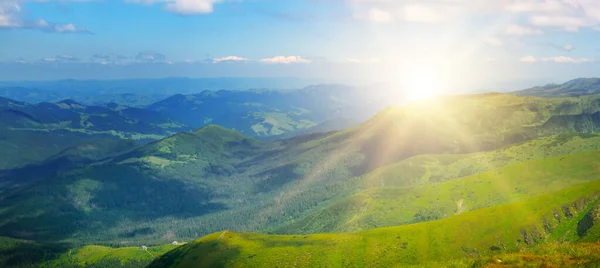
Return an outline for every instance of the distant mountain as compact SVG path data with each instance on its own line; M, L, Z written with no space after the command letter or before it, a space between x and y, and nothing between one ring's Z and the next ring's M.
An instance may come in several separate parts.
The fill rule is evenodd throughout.
M280 90L299 89L320 81L314 80L291 78L185 78L171 77L173 78L153 79L98 80L82 80L30 81L0 82L0 96L30 103L49 102L55 102L65 99L72 99L80 103L91 105L97 105L111 102L131 106L144 106L176 94L196 94L206 90L216 91L221 89L236 90L263 89L276 89Z
M537 98L498 94L445 97L431 103L389 108L362 124L326 135L315 134L270 142L265 142L222 127L210 125L191 132L180 133L115 156L27 184L3 186L0 207L0 235L39 241L59 241L132 245L142 242L147 244L186 240L224 229L267 232L300 219L334 202L370 188L383 186L391 180L366 180L376 170L415 156L435 154L440 156L425 161L448 163L457 155L496 149L541 137L563 133L588 133L597 131L600 127L598 96L575 98ZM425 179L440 183L459 177L424 167L417 162L405 172L425 170L422 177L394 175L394 183L408 188ZM484 195L480 205L504 203L508 197L517 197L546 185L543 181L535 185L506 190L507 195ZM421 215L407 218L428 219L445 213L422 211ZM466 201L472 193L469 189L463 191L450 184L445 189L464 193ZM572 178L575 183L595 178L578 172L580 177ZM543 156L555 147L550 141L539 153ZM440 204L447 205L459 200L439 198ZM584 142L574 143L578 150L585 150ZM484 158L492 161L500 161L506 157L501 155L496 158ZM590 160L580 165L595 165L591 157L583 158ZM327 209L329 215L344 211ZM551 188L567 181L556 180ZM376 192L374 196L384 195L388 192ZM483 158L472 158L484 164ZM414 190L415 199L421 190ZM561 150L564 154L577 151ZM181 98L182 103L189 103L187 99ZM393 196L402 191L391 191ZM421 203L414 201L416 209ZM540 175L533 171L527 174Z
M290 137L294 135L335 130L366 120L394 102L393 98L382 97L372 92L378 88L320 84L295 90L275 90L263 89L241 90L199 90L200 87L189 88L191 84L206 85L220 84L230 85L235 89L237 83L252 85L263 80L226 79L222 80L165 79L163 80L142 80L140 85L128 80L118 81L85 81L69 80L57 82L45 90L16 87L0 89L0 95L14 97L16 102L34 102L36 107L52 103L62 103L66 96L74 103L86 107L107 108L128 117L163 120L167 120L181 125L190 126L186 130L198 128L208 124L217 124L240 132L247 135L259 137ZM200 92L196 94L168 94L177 92ZM92 89L93 85L108 87L96 90ZM134 87L148 85L142 92ZM260 83L273 82L277 80L266 80ZM57 89L53 87L59 85L64 87ZM131 107L143 103L142 107ZM48 100L61 99L54 102ZM99 103L90 105L85 103Z
M100 106L86 106L71 100L65 100L54 103L45 102L37 104L31 104L12 100L0 97L0 159L4 159L0 165L0 169L12 168L42 160L82 141L101 138L124 139L132 139L145 142L159 139L177 132L189 129L174 122L151 110L121 106L106 107Z
M550 97L576 97L580 96L589 95L600 94L600 78L578 78L565 83L560 85L556 84L549 84L545 86L535 87L515 92L511 93L520 96L527 96Z
M311 128L329 121L343 117L355 123L364 121L390 104L389 100L378 97L367 89L363 88L335 85L319 85L292 91L255 90L245 91L205 91L199 94L189 95L176 95L148 106L152 110L160 113L172 120L196 128L210 123L220 125L240 132L247 135L263 137L272 136L287 136L304 133ZM330 131L326 126L323 130Z

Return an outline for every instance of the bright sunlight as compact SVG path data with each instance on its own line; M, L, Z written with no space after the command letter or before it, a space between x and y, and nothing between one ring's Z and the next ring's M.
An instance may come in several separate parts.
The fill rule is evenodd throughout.
M405 80L404 87L405 101L409 103L412 102L429 100L433 99L445 91L447 85L446 80L442 72L439 71L432 67L420 67L415 69Z

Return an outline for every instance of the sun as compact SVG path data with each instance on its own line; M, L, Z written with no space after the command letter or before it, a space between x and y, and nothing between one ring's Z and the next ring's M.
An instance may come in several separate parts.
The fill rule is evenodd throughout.
M438 96L445 90L446 84L443 74L431 67L419 67L410 71L408 76L404 80L403 86L404 90L404 102L410 103L417 102L421 102L435 99Z

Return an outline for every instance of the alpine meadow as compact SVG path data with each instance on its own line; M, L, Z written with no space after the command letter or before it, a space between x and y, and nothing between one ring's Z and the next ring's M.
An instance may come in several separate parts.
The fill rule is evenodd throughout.
M301 0L0 0L0 268L68 268L369 267L600 267L600 77L599 66L600 2L593 0L427 0L347 0L325 1Z

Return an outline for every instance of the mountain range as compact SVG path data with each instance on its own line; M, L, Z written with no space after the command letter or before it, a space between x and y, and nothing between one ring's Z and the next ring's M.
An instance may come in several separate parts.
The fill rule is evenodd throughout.
M30 152L50 141L62 149L17 162L7 154L1 157L15 162L0 173L0 238L0 264L11 266L110 267L117 265L132 267L316 267L384 267L416 265L465 267L508 264L568 266L573 263L592 265L600 261L600 209L599 156L600 148L600 96L592 89L574 91L583 93L567 97L549 87L542 98L529 91L448 96L391 107L364 92L343 87L317 86L294 91L207 91L190 95L176 95L142 108L113 104L88 106L72 101L31 104L1 98L0 124L7 135L2 144L25 146L15 138L44 132L25 152ZM361 122L339 130L318 127L349 117ZM281 122L313 122L302 127ZM82 140L64 132L82 134ZM62 140L49 134L59 132ZM188 241L183 246L172 241ZM589 85L591 80L576 85Z
M600 94L600 79L596 78L579 78L567 82L562 84L549 84L544 86L540 86L515 92L516 95L525 96L554 97L574 97L587 95Z
M56 102L44 102L33 104L0 97L0 147L5 155L19 155L17 158L6 157L6 161L0 165L2 169L13 168L42 160L71 146L97 139L131 139L144 143L161 139L176 133L188 131L210 124L216 124L227 127L248 135L268 139L284 138L303 133L324 132L341 129L365 120L385 106L387 102L371 96L361 88L327 85L307 87L301 90L282 91L266 90L234 91L221 90L217 91L204 91L198 94L188 95L177 94L144 107L134 107L113 103L94 105L85 105L73 100L63 100Z
M316 80L292 78L199 78L171 77L160 79L136 79L114 80L76 80L70 79L54 81L0 81L0 96L30 103L49 102L56 102L66 99L71 99L87 105L96 105L108 103L115 103L130 106L143 106L148 105L176 94L197 94L207 90L215 91L223 89L234 90L264 89L279 90L288 90L302 88L312 84L324 82Z

